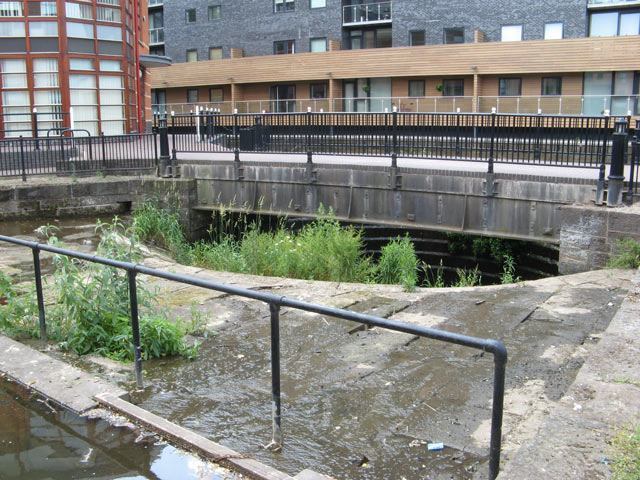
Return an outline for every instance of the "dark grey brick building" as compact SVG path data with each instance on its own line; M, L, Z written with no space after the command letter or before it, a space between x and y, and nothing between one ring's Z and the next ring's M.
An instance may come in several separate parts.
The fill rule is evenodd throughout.
M243 56L257 56L278 53L300 53L325 49L350 49L418 45L434 45L446 43L473 42L476 29L484 33L484 41L498 41L506 39L537 40L553 35L563 38L580 38L588 35L588 15L587 0L540 0L527 2L511 0L394 0L383 2L350 0L165 0L163 25L164 29L164 53L177 62L231 57L231 48L242 49ZM150 16L155 11L151 1Z

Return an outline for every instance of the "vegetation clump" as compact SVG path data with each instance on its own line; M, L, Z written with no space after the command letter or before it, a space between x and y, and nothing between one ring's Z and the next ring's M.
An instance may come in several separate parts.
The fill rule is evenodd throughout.
M418 271L420 263L415 253L414 245L410 240L408 234L404 237L393 240L381 248L381 255L376 270L375 278L377 283L388 284L398 284L402 285L406 291L413 291L418 283Z
M80 355L94 353L122 361L133 360L132 328L127 273L123 270L90 262L85 262L63 255L54 255L54 273L45 279L48 289L56 303L46 306L47 332L48 337L57 341L62 349L73 351ZM169 320L164 312L157 307L155 292L140 284L137 288L142 359L172 355L181 355L191 358L197 354L197 346L188 346L183 339L187 332L181 321L175 322ZM0 282L5 300L4 305L0 305L0 330L11 336L40 337L38 313L33 286L14 285L8 278L0 274ZM112 224L98 222L96 229L101 238L97 251L97 255L124 262L139 262L142 258L139 244L132 231L125 229L122 223L116 218ZM43 227L40 231L47 236L49 245L61 246L52 227Z
M633 426L629 425L617 432L611 443L613 451L613 456L611 464L612 470L612 480L637 480L640 476L640 425Z
M631 238L617 239L617 249L618 255L609 262L609 268L630 268L635 269L640 268L640 242L637 241Z

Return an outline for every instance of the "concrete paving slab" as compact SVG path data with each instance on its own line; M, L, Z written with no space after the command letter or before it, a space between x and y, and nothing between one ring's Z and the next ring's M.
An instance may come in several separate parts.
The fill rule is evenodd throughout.
M78 369L8 338L0 335L0 370L13 380L29 390L34 390L44 397L79 414L96 407L97 403L93 398L96 394L107 393L117 398L127 396L128 393Z

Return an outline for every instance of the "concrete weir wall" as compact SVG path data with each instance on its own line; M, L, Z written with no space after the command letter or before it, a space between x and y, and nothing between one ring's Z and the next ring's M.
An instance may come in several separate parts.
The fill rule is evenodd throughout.
M630 238L640 242L640 209L626 207L611 209L601 207L580 205L582 206L564 206L561 210L561 222L559 270L560 274L568 274L581 272L603 267L607 264L611 257L617 255L617 239Z
M197 180L198 210L214 210L224 206L271 214L285 214L291 217L316 215L321 204L327 210L330 206L339 220L464 233L559 243L561 227L560 207L565 204L588 202L593 196L594 185L587 183L560 183L531 178L502 175L498 178L478 172L457 172L363 166L269 163L198 162L189 160L181 163L182 177Z

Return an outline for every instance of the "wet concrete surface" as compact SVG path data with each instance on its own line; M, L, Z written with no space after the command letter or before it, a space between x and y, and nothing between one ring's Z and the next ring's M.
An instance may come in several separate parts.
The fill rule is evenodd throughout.
M282 309L281 328L284 448L278 453L263 449L271 438L269 311L265 304L154 279L161 301L176 314L187 318L190 304L206 315L213 334L203 339L198 360L165 359L144 362L148 386L135 397L142 407L291 474L307 468L339 478L362 479L399 478L485 478L489 437L493 358L478 351L376 329L365 330L352 323L286 309ZM617 310L629 284L630 272L600 271L504 286L421 290L409 294L398 287L314 282L235 275L179 266L158 256L147 260L147 265L313 302L355 310L440 329L503 341L509 353L503 434L503 465L522 444L532 439L552 408L572 383L581 365ZM77 363L124 386L131 382L131 368L84 358ZM426 442L444 442L445 450L428 452ZM0 257L19 260L19 255Z

